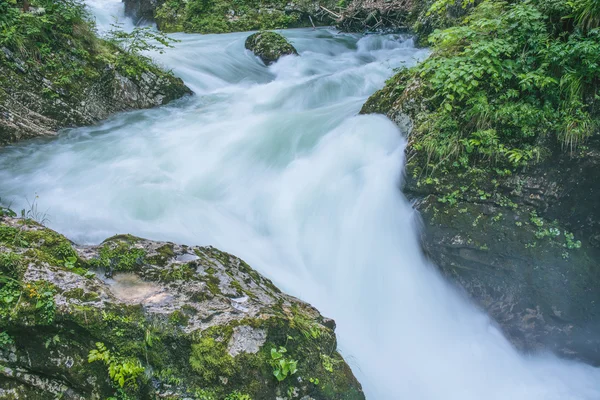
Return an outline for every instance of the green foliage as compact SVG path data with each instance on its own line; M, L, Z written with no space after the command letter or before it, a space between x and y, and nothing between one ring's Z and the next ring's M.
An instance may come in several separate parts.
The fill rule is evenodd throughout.
M154 375L160 380L170 385L180 385L184 383L184 380L170 368L165 368L167 369L160 370L159 372L155 372Z
M449 9L457 5L457 0L436 0L431 6L427 12L427 15L436 14L440 14L448 12ZM465 0L461 1L459 0L458 2L462 8L466 8L474 4L476 0Z
M14 343L14 341L12 337L6 332L0 332L0 350L4 349L5 348Z
M276 378L280 382L284 380L289 376L294 375L297 371L297 365L298 361L285 357L285 353L287 353L287 349L280 345L279 349L271 348L271 365L273 368L273 374Z
M144 264L146 253L147 252L143 249L135 247L128 243L123 241L120 241L116 243L109 243L103 246L100 250L98 259L91 260L91 264L94 266L112 270L115 271L132 271Z
M191 346L192 350L189 361L190 365L195 372L207 383L216 382L218 376L231 376L234 372L234 359L228 354L225 343L217 341L206 333L199 341Z
M600 27L600 1L596 0L574 0L572 1L567 1L567 5L573 10L573 16L578 26L586 30L594 29Z
M157 31L150 27L136 27L130 32L123 30L123 24L116 22L110 25L112 27L105 35L106 40L120 50L120 56L115 59L115 65L117 69L125 73L126 75L138 77L144 72L148 70L148 65L152 65L152 60L148 57L143 55L142 52L155 51L163 54L166 48L173 47L172 43L178 42L178 40L168 37L164 32Z
M55 289L51 284L45 281L40 281L33 284L26 285L26 289L30 292L28 294L30 298L35 300L35 308L41 317L41 322L48 324L51 324L54 320L56 310L56 306L54 298Z
M224 399L225 400L252 400L252 399L249 395L240 393L241 392L235 391L226 396Z
M429 37L433 50L432 56L418 66L403 72L396 89L388 86L381 101L393 105L394 99L403 96L407 87L418 88L406 98L418 96L423 105L413 112L414 129L413 147L435 165L454 164L465 167L476 164L498 164L513 168L536 162L548 154L547 145L541 145L543 138L551 136L568 149L573 149L597 130L597 95L600 79L600 32L596 18L600 15L594 8L599 2L595 0L583 0L564 3L551 0L524 0L516 1L486 0L477 5L464 20L456 26L435 32ZM439 12L454 1L439 0L430 12Z
M138 384L137 380L140 375L144 373L145 369L137 359L128 358L128 359L113 355L102 342L96 342L96 349L91 350L88 355L88 362L90 363L100 361L104 363L107 367L109 375L115 385L121 388L129 387L133 388L137 388Z
M581 241L579 240L575 240L574 235L575 234L571 233L565 231L564 234L565 238L565 242L564 246L568 249L577 249L581 248Z
M335 363L335 360L329 356L325 354L320 354L323 367L325 370L331 373L333 372L333 368Z
M220 33L240 31L277 29L304 26L309 26L310 22L298 12L285 12L287 2L282 0L237 0L233 2L224 0L192 0L188 1L178 0L167 0L156 12L156 20L160 29L167 32L173 32L180 31L202 33Z
M36 222L42 225L44 225L49 222L47 212L40 211L37 200L40 198L36 195L31 203L27 199L28 205L28 209L21 209L21 218L31 220Z
M0 66L18 76L25 74L31 82L23 80L22 85L43 83L39 89L44 99L48 101L47 113L64 120L65 124L81 124L86 122L82 117L68 113L69 107L57 107L55 100L61 99L71 104L80 104L90 87L116 71L125 76L138 78L142 73L149 71L162 76L166 75L146 57L139 53L144 50L150 50L160 47L152 41L167 43L161 34L154 34L146 28L140 28L129 34L114 31L109 41L97 38L94 19L90 17L82 0L31 0L32 12L23 12L14 4L0 1L0 47L9 51L0 52ZM45 215L32 208L24 211L24 217L34 219L41 223L45 222ZM0 76L0 86L11 85L8 78ZM172 78L172 74L166 73L167 77Z
M15 217L18 215L10 208L10 204L9 206L3 206L3 203L1 197L0 199L0 217L6 216L11 217ZM0 8L2 7L0 4Z
M48 282L44 281L40 281L23 284L20 280L21 256L10 253L0 253L0 326L11 321L22 320L22 315L18 312L23 311L33 316L40 325L49 325L54 321L56 306L54 298L55 290L54 286Z

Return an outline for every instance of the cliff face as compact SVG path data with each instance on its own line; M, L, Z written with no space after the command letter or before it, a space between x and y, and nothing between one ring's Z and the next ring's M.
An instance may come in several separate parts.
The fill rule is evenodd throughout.
M54 134L61 128L93 124L116 112L134 109L147 108L164 104L191 92L180 79L152 64L151 59L135 54L126 52L113 43L98 38L83 6L78 3L58 2L54 3L41 1L39 5L43 7L24 12L19 8L2 4L0 23L12 27L11 31L0 39L0 146L23 139Z
M197 247L150 241L127 235L114 236L98 246L76 246L60 235L30 220L15 219L6 215L0 218L0 321L0 398L71 399L102 399L112 396L145 399L167 398L228 399L365 399L360 386L336 349L335 324L309 305L283 293L240 259L211 247Z
M596 134L575 151L568 151L550 138L546 138L545 146L552 152L540 162L524 168L508 169L493 166L465 167L451 164L434 169L423 148L420 136L411 133L416 117L425 106L419 80L405 81L400 74L388 82L385 88L373 95L363 107L362 113L383 113L395 121L408 136L407 159L403 190L422 217L421 239L423 250L442 272L496 320L516 346L524 350L538 350L549 349L564 356L600 364L600 252L600 183L596 178L600 162L600 138Z

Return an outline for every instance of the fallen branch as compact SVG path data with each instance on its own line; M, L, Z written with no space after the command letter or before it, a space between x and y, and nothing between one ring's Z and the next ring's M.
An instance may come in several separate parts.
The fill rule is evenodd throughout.
M338 14L322 6L320 6L320 8L332 15L336 17L337 20L341 19L341 15Z

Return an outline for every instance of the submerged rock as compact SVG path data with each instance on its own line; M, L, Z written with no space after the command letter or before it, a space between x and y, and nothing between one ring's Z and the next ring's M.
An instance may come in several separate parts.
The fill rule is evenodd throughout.
M48 399L101 399L125 393L132 398L248 399L301 398L326 399L364 399L361 387L338 352L332 324L310 305L283 293L240 259L211 247L193 247L141 239L130 235L115 236L96 246L76 246L60 235L34 222L5 216L0 218L0 352L0 397Z
M274 32L266 32L262 31L253 34L248 37L245 42L245 48L251 51L263 61L267 65L274 63L283 56L288 55L298 55L297 50L288 42L286 38L279 34Z

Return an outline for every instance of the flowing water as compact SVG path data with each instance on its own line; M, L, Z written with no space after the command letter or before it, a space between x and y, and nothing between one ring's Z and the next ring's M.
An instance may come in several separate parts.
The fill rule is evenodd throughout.
M97 243L112 234L126 232L154 239L165 239L190 244L210 244L238 255L286 291L309 302L337 321L340 349L364 387L368 399L456 399L465 400L600 399L600 372L596 369L545 355L525 356L517 353L488 318L451 289L420 255L413 211L399 190L405 140L397 127L383 116L356 116L362 104L392 73L392 68L413 64L427 55L427 51L414 49L412 40L394 35L362 37L321 29L283 31L299 50L301 57L287 57L268 68L242 47L247 33L216 35L175 35L182 42L157 59L182 78L197 94L161 108L120 114L97 126L66 131L55 139L27 143L7 148L0 153L0 195L18 210L38 195L39 210L48 210L50 226L81 243ZM97 2L96 12L102 21L121 9L113 2Z

